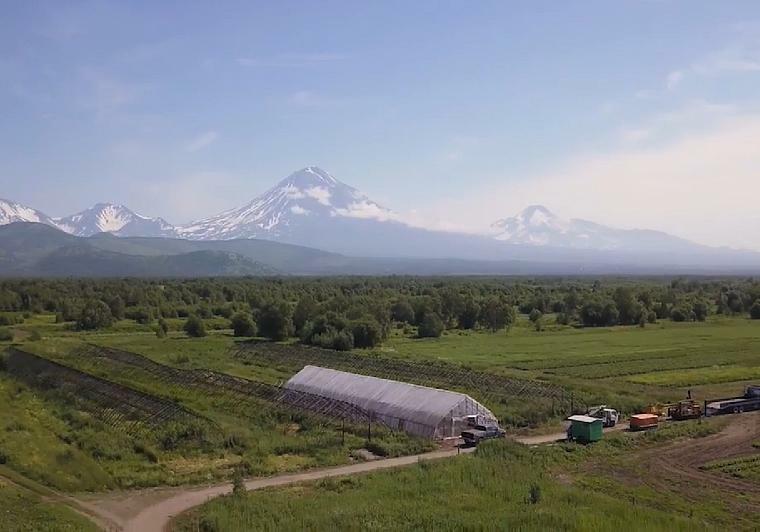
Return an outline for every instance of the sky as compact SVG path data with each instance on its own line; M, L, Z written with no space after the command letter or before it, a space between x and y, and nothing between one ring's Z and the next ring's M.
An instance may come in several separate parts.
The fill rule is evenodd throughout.
M144 214L183 224L243 204L294 171L311 164L323 168L418 226L475 232L532 204L543 204L564 218L578 217L623 228L656 228L706 244L760 249L760 3L753 1L644 0L640 1L365 1L276 2L0 1L0 197L30 205L52 216L68 215L100 202L122 203Z

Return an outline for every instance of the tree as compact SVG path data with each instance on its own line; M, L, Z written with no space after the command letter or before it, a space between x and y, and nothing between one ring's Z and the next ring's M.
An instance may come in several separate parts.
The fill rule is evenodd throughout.
M696 321L705 322L709 312L708 305L703 301L700 300L694 303L692 308Z
M433 312L428 312L420 325L418 329L418 336L422 338L428 337L431 338L436 338L440 337L444 329L444 324L438 315Z
M689 316L690 310L686 309L682 307L675 307L671 312L671 316L672 321L677 322L686 322Z
M234 336L239 337L252 337L257 335L257 326L250 314L242 312L238 312L231 317L231 324Z
M167 336L169 328L168 324L164 318L160 318L157 325L156 332L156 336L159 338L164 338Z
M493 297L485 302L481 309L480 322L493 332L505 328L509 329L514 322L516 317L514 308L500 298Z
M280 341L288 338L293 333L293 324L290 315L290 308L285 302L271 303L265 305L261 310L258 321L259 334L276 341Z
M477 324L481 309L477 301L472 297L467 297L464 301L458 317L458 323L460 328L465 329L474 329Z
M294 311L292 320L295 328L295 331L298 335L307 321L312 321L318 314L319 308L315 300L311 296L307 295L299 299L299 300Z
M750 317L753 319L760 319L760 299L757 299L750 309Z
M195 315L190 315L184 325L184 330L189 337L199 338L200 337L205 337L206 335L205 325L203 321L199 316Z
M415 317L414 310L408 300L404 299L400 299L395 302L391 308L391 316L394 321L405 323L414 323Z
M534 323L540 321L543 316L543 314L539 309L535 308L530 312L529 317L530 321Z
M77 328L81 330L93 330L108 327L114 322L109 306L105 302L93 299L86 302L80 313L77 323Z
M353 335L353 343L356 348L371 348L377 346L382 342L383 338L381 327L375 318L366 317L355 321L351 325L351 331Z
M119 320L124 319L125 315L125 304L123 299L117 294L108 301L108 305L115 320Z

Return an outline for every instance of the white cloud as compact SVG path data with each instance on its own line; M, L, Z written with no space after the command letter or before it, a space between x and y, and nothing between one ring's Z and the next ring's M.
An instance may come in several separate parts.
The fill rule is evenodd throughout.
M317 200L321 204L326 206L330 206L330 201L331 193L327 188L323 187L315 186L304 190L305 195Z
M666 78L666 85L667 89L671 91L676 89L683 79L685 74L680 70L676 70L669 73Z
M400 220L399 216L395 213L382 207L375 203L365 200L354 202L344 209L336 209L336 213L342 216L354 218L367 219L372 219L381 221Z
M304 215L309 213L310 211L298 205L293 205L290 209L292 213L299 215Z
M210 145L216 141L219 137L218 132L214 131L207 131L197 136L186 143L184 147L185 151L191 152L195 152L200 150Z
M529 204L540 203L556 209L561 216L584 218L619 227L659 229L707 244L760 249L760 218L757 214L757 199L760 195L760 146L760 114L734 114L727 111L708 127L686 129L687 133L647 146L622 145L613 151L580 156L551 171L521 179L512 183L477 191L467 197L438 203L417 216L418 225L436 226L423 221L445 218L452 226L474 229L485 229L493 220L514 214Z
M270 57L252 57L248 56L236 58L236 62L240 65L246 67L312 67L343 60L347 57L345 54L338 53L318 52L316 53L290 53L280 54Z
M671 71L666 77L665 84L668 91L673 91L684 82L688 76L712 77L734 73L745 73L760 72L760 48L741 46L731 46L710 53L700 58L687 67Z

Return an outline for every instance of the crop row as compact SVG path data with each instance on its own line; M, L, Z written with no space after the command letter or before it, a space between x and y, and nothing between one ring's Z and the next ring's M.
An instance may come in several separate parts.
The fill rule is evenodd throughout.
M106 380L15 348L8 348L5 364L9 374L31 386L44 391L55 391L75 400L84 409L91 412L104 422L132 436L145 430L154 431L172 422L197 422L208 423L208 421L172 401L148 394L120 384Z
M570 397L561 387L534 380L512 378L497 374L474 371L459 365L437 361L408 360L336 351L296 344L283 344L263 342L245 342L237 345L233 356L261 365L276 366L295 372L307 365L313 365L427 386L460 389L486 402L491 401L505 403L516 398L535 398L546 399L557 408L569 407Z
M224 397L234 400L259 399L280 407L312 414L359 423L366 423L371 417L370 413L356 405L306 392L291 390L270 384L247 379L206 369L182 369L161 364L139 354L122 350L93 345L89 345L78 352L92 361L107 360L147 372L161 382L186 388L192 388L210 396Z

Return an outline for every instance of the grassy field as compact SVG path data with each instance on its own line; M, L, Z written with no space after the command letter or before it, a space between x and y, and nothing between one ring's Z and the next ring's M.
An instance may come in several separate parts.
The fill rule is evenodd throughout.
M0 456L11 469L47 485L66 491L86 491L206 482L229 477L237 467L253 477L348 462L357 449L367 446L363 427L349 427L344 443L337 424L271 409L258 402L234 405L186 388L166 384L148 373L95 361L79 354L86 343L128 350L166 365L186 369L209 369L273 384L281 383L293 373L277 367L253 364L233 355L236 340L227 329L215 329L205 338L189 339L180 332L182 320L172 320L169 338L157 338L150 327L123 320L106 331L85 333L68 330L51 315L33 316L12 329L21 348L98 376L172 400L214 421L222 434L207 438L199 445L188 444L164 449L159 441L133 438L98 420L92 413L73 408L59 397L38 391L0 373ZM618 327L603 329L580 329L551 325L537 333L524 315L509 332L447 331L440 339L419 339L407 336L399 329L371 355L414 360L442 360L482 371L557 384L589 402L606 403L628 414L654 402L683 398L690 388L695 399L740 394L744 386L760 377L760 322L739 318L713 317L706 322L679 324L666 321L644 327ZM593 529L598 523L593 511L586 516L574 507L585 508L572 490L548 477L535 478L544 493L566 503L544 516L521 507L525 487L496 487L494 498L507 497L510 502L497 517L510 525L539 528L565 523L563 513ZM429 450L429 442L378 431L374 436L375 449L389 456ZM639 519L655 528L692 527L693 521L658 514L622 509L626 519ZM461 486L475 477L458 466L442 466L440 477L429 480L435 485ZM617 508L617 502L604 493L608 488L591 491L594 504ZM323 497L358 497L353 490L327 486ZM537 431L556 429L556 418L531 429ZM485 470L494 467L483 456L472 462ZM742 464L739 469L753 476L754 464ZM528 474L521 468L500 473L514 475ZM452 510L446 514L451 523L460 524ZM210 328L223 326L223 320L213 319ZM457 504L474 503L474 494ZM43 338L34 340L31 332L38 331ZM446 506L433 497L428 503ZM432 475L424 468L415 474ZM493 405L494 411L505 411L500 405ZM333 519L343 518L338 510Z
M623 463L632 455L652 449L676 439L705 437L722 428L720 420L714 424L690 423L672 426L634 438L620 433L594 446L563 445L531 448L505 441L495 441L482 445L475 455L445 462L423 463L408 469L353 478L333 479L281 489L274 489L217 499L182 517L176 524L177 531L206 530L233 532L248 530L475 530L493 529L522 530L710 530L722 525L734 524L734 530L752 522L752 514L739 515L731 508L721 503L692 505L674 492L654 489L643 484L615 481L602 472L589 471L587 464L603 462L609 466ZM703 493L706 502L711 493Z
M89 520L75 513L64 506L46 502L25 490L4 482L0 478L0 513L3 530L9 532L35 531L44 532L86 532L99 530Z

